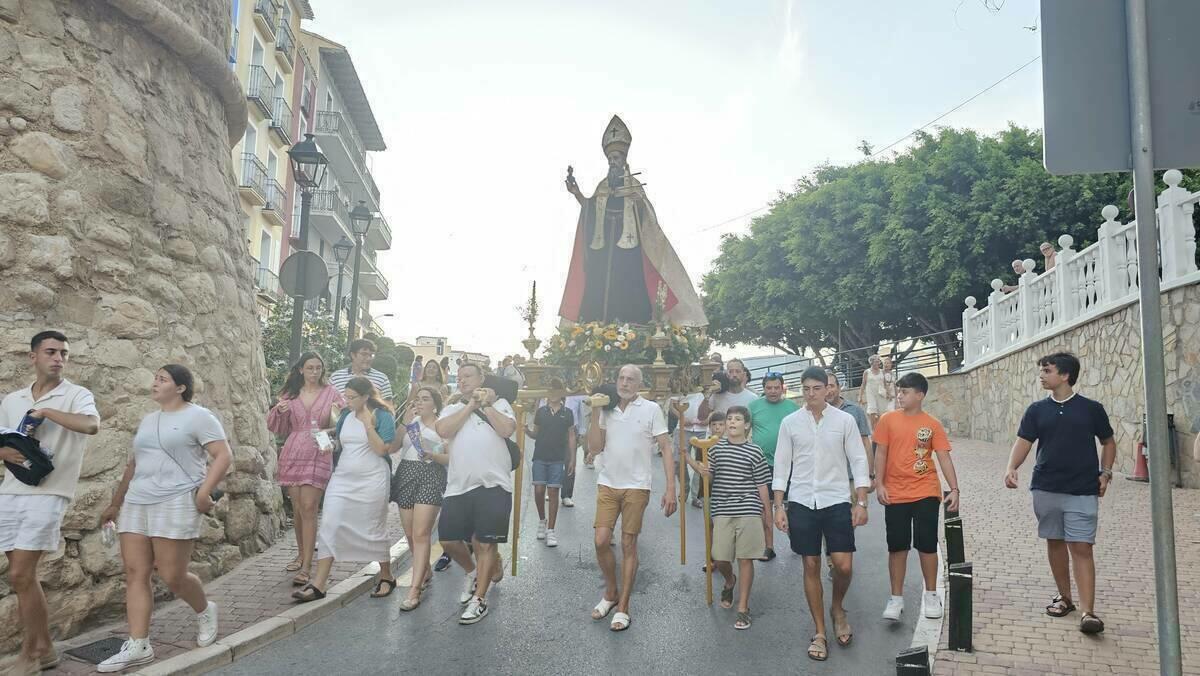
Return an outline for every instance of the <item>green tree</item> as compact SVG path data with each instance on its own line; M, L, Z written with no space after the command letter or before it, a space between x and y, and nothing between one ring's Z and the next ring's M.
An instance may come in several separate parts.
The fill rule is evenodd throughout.
M1053 177L1042 167L1042 137L1039 131L1012 126L991 137L968 130L942 129L933 134L920 133L911 149L887 159L869 160L848 166L825 166L797 182L793 192L780 195L768 213L754 220L748 235L724 237L719 254L701 286L712 335L721 342L778 347L792 354L835 348L854 349L960 329L964 296L985 297L993 278L1011 279L1010 261L1016 258L1039 258L1038 244L1070 233L1079 249L1094 241L1103 205L1117 204L1128 221L1126 195L1132 184L1128 173ZM933 338L952 367L961 363L961 347L952 332ZM1195 172L1185 172L1185 187L1198 185ZM869 350L864 348L854 359L861 364Z
M292 305L289 301L276 304L264 325L262 334L265 362L270 379L271 394L278 393L285 382L290 365L288 361L290 350ZM348 358L345 351L346 341L345 331L334 327L331 314L323 311L317 312L306 310L303 331L304 340L302 351L315 351L322 356L326 363L327 371L331 372L346 365Z

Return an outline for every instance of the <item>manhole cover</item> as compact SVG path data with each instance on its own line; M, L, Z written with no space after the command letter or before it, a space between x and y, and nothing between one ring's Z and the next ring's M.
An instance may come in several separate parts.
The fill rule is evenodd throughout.
M82 661L96 665L119 652L125 639L110 637L93 642L64 652L69 655Z

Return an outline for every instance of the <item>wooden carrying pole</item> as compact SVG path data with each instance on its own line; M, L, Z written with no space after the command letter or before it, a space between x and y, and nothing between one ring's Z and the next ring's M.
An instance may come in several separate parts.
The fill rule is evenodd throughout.
M710 503L711 488L709 476L705 475L703 478L704 492L705 490L703 516L704 520L706 575L706 602L711 607L713 600L713 566L711 549L712 545L712 533ZM708 462L708 451L720 440L716 436L705 439L692 439L691 444L701 450L701 461L706 467Z
M679 462L679 491L678 508L680 528L680 565L686 565L686 500L687 496L686 485L687 468L686 459L688 451L687 442L687 436L684 423L684 413L689 407L686 401L673 401L671 405L677 417L678 446L680 455Z
M511 550L510 554L511 564L511 575L515 577L517 573L518 551L521 511L521 499L523 480L524 452L525 440L525 407L519 402L513 404L517 426L516 442L520 451L520 458L516 467L513 498Z

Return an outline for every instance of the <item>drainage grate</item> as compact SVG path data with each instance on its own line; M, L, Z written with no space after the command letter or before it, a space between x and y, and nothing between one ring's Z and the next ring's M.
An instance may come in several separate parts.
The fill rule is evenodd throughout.
M119 652L124 642L122 638L111 637L103 639L75 648L65 651L68 655L88 663L96 665Z

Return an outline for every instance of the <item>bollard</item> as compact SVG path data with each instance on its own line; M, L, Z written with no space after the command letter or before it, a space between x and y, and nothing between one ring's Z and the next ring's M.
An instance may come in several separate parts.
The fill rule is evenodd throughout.
M972 643L972 612L973 608L972 595L973 579L972 566L970 562L949 565L949 585L948 647L952 650L963 652L973 652Z
M957 511L953 512L944 506L944 528L946 547L946 565L963 563L965 559L964 535L961 517ZM948 496L950 492L945 492L943 496Z
M928 646L906 648L898 653L896 660L896 676L930 676Z

